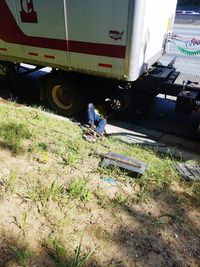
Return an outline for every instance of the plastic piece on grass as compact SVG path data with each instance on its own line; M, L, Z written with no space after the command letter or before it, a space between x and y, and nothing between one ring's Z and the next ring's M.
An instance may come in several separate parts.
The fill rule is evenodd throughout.
M117 182L112 178L109 177L107 178L102 179L106 182L116 184Z

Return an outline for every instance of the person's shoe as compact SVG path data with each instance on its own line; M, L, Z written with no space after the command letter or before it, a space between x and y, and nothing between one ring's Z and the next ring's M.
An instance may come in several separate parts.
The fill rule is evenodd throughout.
M93 124L89 124L89 128L92 130L94 130L96 126Z
M102 138L104 136L104 132L99 132L95 130L96 136L97 137Z

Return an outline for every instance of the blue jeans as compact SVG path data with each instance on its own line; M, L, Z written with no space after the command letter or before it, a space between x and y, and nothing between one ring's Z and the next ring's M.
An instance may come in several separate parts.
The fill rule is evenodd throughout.
M103 134L107 122L105 118L101 118L96 112L95 114L95 108L93 104L91 103L89 103L88 106L88 124L91 125L96 125L95 131L100 134Z

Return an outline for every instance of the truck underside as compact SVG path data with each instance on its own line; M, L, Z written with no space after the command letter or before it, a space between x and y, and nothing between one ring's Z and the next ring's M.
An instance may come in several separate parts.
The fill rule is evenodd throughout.
M200 77L177 72L173 66L163 66L155 64L148 72L143 75L135 82L125 82L113 79L107 79L89 75L78 74L73 72L69 72L53 69L49 72L39 77L40 83L40 95L42 100L46 99L53 109L60 114L67 116L73 116L81 112L84 105L89 102L101 102L106 98L110 98L114 104L114 108L121 110L126 109L138 95L143 96L141 101L146 102L149 98L153 98L160 94L169 95L177 97L176 104L176 111L189 114L194 110L199 111L200 107ZM44 67L38 65L34 68L21 71L21 65L3 61L0 66L1 74L9 80L13 88L17 85L17 79L20 75L24 75L37 70Z

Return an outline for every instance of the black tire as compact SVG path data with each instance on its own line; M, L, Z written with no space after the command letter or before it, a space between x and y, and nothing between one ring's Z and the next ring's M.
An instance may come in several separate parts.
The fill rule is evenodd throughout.
M75 82L69 81L61 77L51 77L49 81L47 82L46 87L46 96L49 103L52 108L60 114L62 115L71 117L76 115L81 111L83 103L81 95L77 90Z
M120 111L124 111L124 110L128 109L131 104L132 100L132 92L127 90L117 90L111 97L111 107L116 110Z

